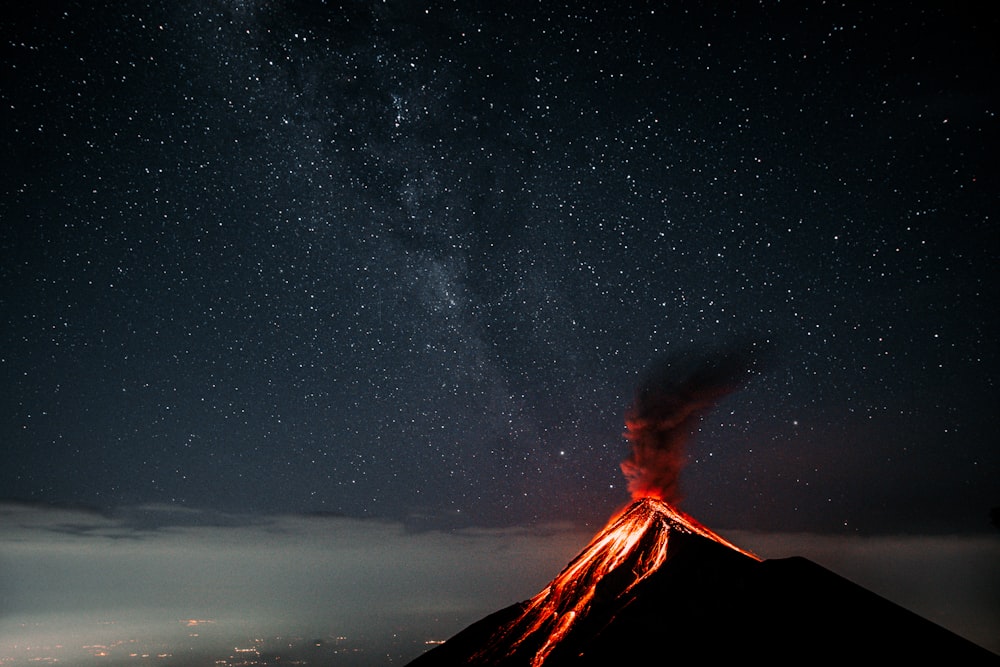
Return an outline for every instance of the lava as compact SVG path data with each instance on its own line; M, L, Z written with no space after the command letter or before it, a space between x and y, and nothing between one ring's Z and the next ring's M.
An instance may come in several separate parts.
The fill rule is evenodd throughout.
M596 597L607 594L602 582L615 581L620 588L611 591L618 599L625 600L637 585L657 570L668 559L670 536L679 532L699 535L719 543L757 560L756 556L737 547L662 500L650 497L634 502L616 516L562 572L544 589L527 602L524 610L519 617L504 627L477 657L488 663L512 655L526 640L538 643L530 663L534 667L540 667L559 642L588 614ZM504 655L495 655L496 647L504 647Z

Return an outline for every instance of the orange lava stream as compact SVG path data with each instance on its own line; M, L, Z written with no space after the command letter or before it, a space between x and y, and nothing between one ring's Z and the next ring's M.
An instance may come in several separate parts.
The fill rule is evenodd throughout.
M667 558L669 537L673 531L697 534L720 543L757 560L756 556L731 544L691 518L658 499L644 498L634 503L612 519L607 526L549 585L530 600L521 616L504 628L499 640L511 647L508 656L531 635L543 633L545 641L532 658L531 667L540 667L562 638L571 630L578 619L585 615L595 595L598 583L609 573L628 573L628 584L618 593L623 596L660 567Z

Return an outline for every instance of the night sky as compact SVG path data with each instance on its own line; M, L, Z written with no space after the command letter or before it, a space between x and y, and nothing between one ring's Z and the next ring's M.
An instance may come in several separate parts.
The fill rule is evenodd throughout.
M706 358L747 347L761 353L740 387L692 426L681 483L685 509L711 528L858 534L991 532L990 509L1000 504L997 279L998 22L969 3L915 3L874 8L868 3L644 3L307 2L305 1L23 2L0 18L0 243L1 497L113 512L151 506L258 515L324 513L399 521L412 528L511 527L562 521L598 527L630 497L620 465L629 452L623 422L644 371L664 359Z

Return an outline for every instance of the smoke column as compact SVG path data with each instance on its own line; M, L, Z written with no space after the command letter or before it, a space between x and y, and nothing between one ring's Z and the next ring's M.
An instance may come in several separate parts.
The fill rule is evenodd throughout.
M680 501L678 481L684 460L686 442L697 420L743 382L753 364L749 348L744 350L719 353L706 358L681 357L659 361L649 368L636 393L635 402L627 414L625 438L631 443L630 455L621 465L633 499L652 497L674 504Z

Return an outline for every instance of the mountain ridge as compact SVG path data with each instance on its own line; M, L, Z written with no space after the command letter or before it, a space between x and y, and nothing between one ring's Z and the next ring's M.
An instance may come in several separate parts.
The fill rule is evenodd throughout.
M824 663L861 658L919 659L921 663L1000 665L1000 657L802 557L763 560L725 540L687 515L659 500L639 499L612 519L548 586L531 599L492 613L411 662L409 667L439 667L463 665L515 667L547 667L618 664L627 660L649 661L655 655L742 660L755 657L779 664Z

